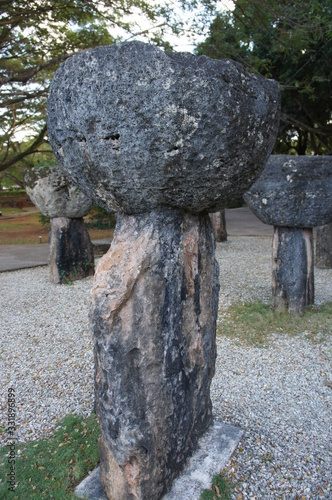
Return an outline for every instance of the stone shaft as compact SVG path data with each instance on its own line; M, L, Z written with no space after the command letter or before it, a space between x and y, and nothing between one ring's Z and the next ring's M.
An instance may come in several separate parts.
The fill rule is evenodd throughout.
M218 212L209 214L213 228L214 229L216 242L222 242L227 241L227 231L226 226L225 211L223 210Z
M272 282L273 308L280 310L285 309L291 312L300 314L304 312L308 306L314 304L314 292L313 241L312 228L300 229L274 227L273 247Z
M71 281L81 279L94 274L94 262L93 247L87 230L84 224L83 218L74 219L63 217L51 218L50 239L49 274L50 281L57 284L65 283Z
M332 221L331 223L317 228L316 248L315 261L317 267L325 269L332 269Z
M219 284L213 230L208 215L192 215L169 208L138 215L119 215L114 238L110 250L99 262L94 280L90 318L95 350L95 385L96 407L101 426L102 435L100 443L102 481L107 498L119 500L141 499L158 500L170 487L173 480L180 472L196 445L199 438L208 428L212 419L210 395L210 385L214 372L216 352L215 339Z

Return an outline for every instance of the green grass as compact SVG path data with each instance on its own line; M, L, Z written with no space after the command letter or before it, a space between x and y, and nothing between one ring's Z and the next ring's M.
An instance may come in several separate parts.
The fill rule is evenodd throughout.
M59 500L76 499L72 492L74 487L86 476L88 471L94 469L99 461L98 445L99 427L95 414L91 414L91 416L85 419L72 415L67 416L60 422L54 435L49 438L27 443L20 443L16 445L16 476L17 487L14 493L8 490L6 474L10 471L7 457L8 447L0 448L0 466L2 481L0 485L0 499L12 498L16 500L29 499L50 499ZM20 456L17 452L20 448Z
M234 487L229 479L225 478L222 474L218 474L213 477L211 489L207 490L203 490L200 496L200 500L215 500L220 499L225 500L229 500L233 491Z
M272 310L271 307L260 302L236 304L230 306L225 316L218 325L217 330L217 334L226 336L226 337L239 340L248 345L263 346L267 346L269 342L269 336L273 333L282 333L294 336L304 333L307 338L313 342L324 341L332 332L332 303L327 303L320 307L312 307L306 313L300 316L286 312L280 312Z

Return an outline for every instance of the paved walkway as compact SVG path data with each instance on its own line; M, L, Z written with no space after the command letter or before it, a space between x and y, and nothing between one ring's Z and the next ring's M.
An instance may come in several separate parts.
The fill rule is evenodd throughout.
M35 244L33 245L0 245L0 272L9 271L39 266L46 265L48 260L49 244ZM226 209L226 225L229 240L233 236L271 236L273 231L272 226L268 226L262 223L246 206L242 208L232 209ZM108 243L112 240L97 240L92 242L98 245Z

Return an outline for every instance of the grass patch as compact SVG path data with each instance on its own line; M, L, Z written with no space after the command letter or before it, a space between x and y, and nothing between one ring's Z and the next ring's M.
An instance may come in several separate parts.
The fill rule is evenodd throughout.
M213 477L211 489L203 490L200 496L200 500L215 500L220 499L225 500L229 500L234 489L234 487L229 479L225 477L221 474L218 474Z
M272 310L271 307L261 302L255 302L253 303L235 304L231 305L227 311L226 315L218 325L217 329L217 333L226 337L240 340L248 345L263 346L267 346L270 333L283 333L291 335L296 335L304 333L308 339L315 342L323 340L332 333L332 303L327 303L319 307L315 307L309 308L305 314L301 316L289 313L287 311L281 312Z
M88 471L96 467L99 461L98 445L99 427L95 414L91 414L89 418L84 418L71 415L66 416L59 424L54 435L49 438L16 445L16 477L17 487L15 492L8 491L8 487L6 475L9 471L9 467L7 455L8 447L0 448L0 468L3 472L3 479L0 483L0 498L11 498L16 500L27 499L41 499L50 498L57 500L77 499L72 492L74 487L87 475ZM17 452L19 448L21 452L19 456Z

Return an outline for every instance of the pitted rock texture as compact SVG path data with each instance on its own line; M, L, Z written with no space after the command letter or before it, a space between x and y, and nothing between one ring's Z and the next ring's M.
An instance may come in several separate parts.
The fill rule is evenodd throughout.
M83 218L77 219L72 219L64 217L51 218L50 237L49 274L50 281L57 284L67 283L76 280L81 279L94 274L94 260L93 247L87 230L84 224Z
M26 191L33 202L42 214L51 218L56 217L81 218L88 214L93 204L92 200L88 197L62 173L58 167L42 167L42 168L24 171L24 182Z
M300 314L304 312L309 306L314 304L314 269L313 260L314 256L313 249L313 232L311 228L288 228L274 227L273 248L272 281L273 307L278 310L287 310L292 313Z
M66 60L54 75L47 107L48 132L53 150L64 172L90 196L106 209L120 210L130 214L145 212L161 206L183 209L192 213L214 212L223 208L228 201L241 196L256 179L264 167L273 147L278 129L280 92L277 83L249 73L239 64L228 60L212 60L204 56L197 57L187 53L165 53L154 46L138 42L129 42L85 51Z
M93 286L90 322L94 338L96 408L102 431L100 446L102 479L106 495L117 500L142 499L157 500L168 489L196 445L198 439L211 423L210 383L215 371L215 338L218 301L218 266L214 254L215 246L213 230L208 215L195 216L174 210L162 209L136 216L120 215L111 248L98 264Z
M271 155L262 174L244 197L245 201L256 216L264 223L280 227L293 227L299 228L314 227L326 224L332 220L332 158L328 156L309 156Z

